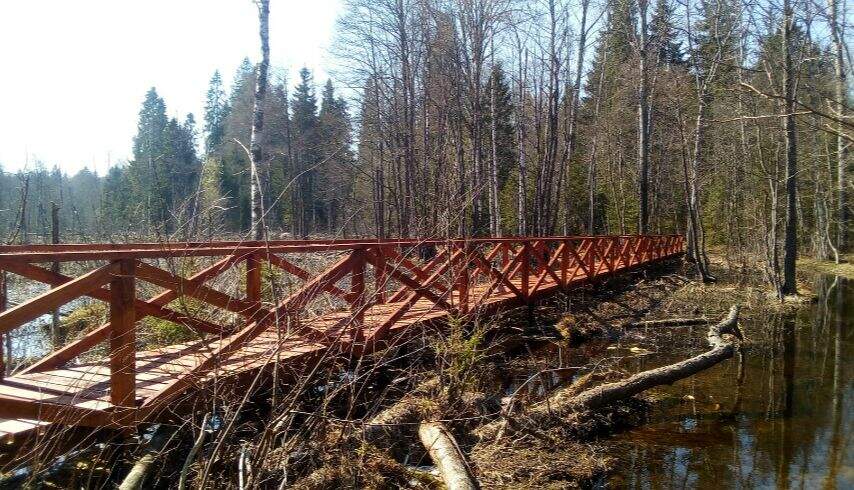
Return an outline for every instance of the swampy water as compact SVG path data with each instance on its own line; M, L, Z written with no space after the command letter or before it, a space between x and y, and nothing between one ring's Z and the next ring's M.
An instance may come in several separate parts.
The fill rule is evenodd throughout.
M36 358L43 356L51 350L51 343L49 331L52 318L51 314L46 314L14 330L9 336L12 346L12 351L14 355L12 365L17 361ZM17 305L49 290L47 285L30 281L11 281L10 283L8 299L11 307ZM60 307L60 314L64 315L90 302L88 298L78 298Z
M740 358L732 359L697 376L653 393L659 400L648 424L618 435L608 442L608 452L619 460L618 469L602 486L615 488L854 488L854 382L854 282L826 276L819 278L815 290L818 296L816 303L793 314L763 314L744 319L742 326L752 347ZM611 352L636 352L622 366L629 371L640 371L679 360L702 349L703 329L697 327L687 336L690 329L682 327L659 333L639 332L621 339Z

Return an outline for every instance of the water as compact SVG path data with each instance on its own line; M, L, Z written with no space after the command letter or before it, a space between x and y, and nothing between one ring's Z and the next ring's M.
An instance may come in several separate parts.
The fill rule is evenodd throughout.
M742 359L733 359L656 393L660 400L648 424L614 437L609 443L611 453L620 460L617 472L602 484L611 488L854 488L854 453L850 450L854 437L854 356L854 314L854 283L839 278L821 277L817 286L818 302L791 315L774 314L743 321L742 326L754 346ZM649 334L639 339L627 339L619 347L659 351L634 357L623 366L634 372L673 362L702 349L702 334L696 328L690 336L685 336L687 329L668 329L669 345Z
M45 314L13 330L10 334L13 355L15 360L40 358L50 352L52 348L49 333L50 325L52 321L52 315ZM9 285L8 300L12 306L31 299L49 290L49 285L32 281L11 281ZM89 302L88 298L80 297L65 304L60 307L60 314L64 315Z

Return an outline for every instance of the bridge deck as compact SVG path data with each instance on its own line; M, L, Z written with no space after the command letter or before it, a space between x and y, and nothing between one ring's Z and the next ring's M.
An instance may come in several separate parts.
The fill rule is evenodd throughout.
M505 256L503 269L491 268L502 246L497 244L490 254L477 255L489 261L466 261L466 273L452 278L453 287L445 286L444 305L436 297L443 288L424 278L431 273L429 265L419 265L421 272L412 268L415 281L407 291L398 291L397 301L358 306L358 299L350 297L355 306L310 318L301 318L293 331L279 331L273 322L267 322L246 335L246 329L224 336L209 336L203 339L135 353L132 390L137 422L152 418L178 395L191 393L216 376L238 375L256 372L278 359L279 364L308 362L328 349L347 351L355 346L362 352L395 342L412 325L446 318L467 311L461 304L481 314L521 305L560 289L568 289L599 276L615 274L681 252L681 241L676 237L643 255L642 246L633 245L631 238L623 238L625 245L613 245L596 253L597 244L575 247L571 256L567 248L553 247L539 258L516 258L542 245L503 248L511 254ZM49 363L0 380L0 405L19 406L22 416L0 420L0 439L10 439L56 421L71 425L95 426L115 423L106 420L120 408L115 405L115 352L111 356L87 362L77 362L75 357L53 366ZM316 290L329 288L341 278L336 274L325 283L317 283L324 275L306 279ZM460 285L459 277L469 278L468 269L480 275L480 281ZM407 279L397 272L397 285L407 289ZM0 416L15 412L12 408L0 409ZM351 319L364 316L355 329ZM383 263L373 261L380 271ZM255 323L250 318L245 322L250 326ZM449 262L456 260L448 251ZM555 243L570 243L563 238ZM386 270L386 277L396 274Z

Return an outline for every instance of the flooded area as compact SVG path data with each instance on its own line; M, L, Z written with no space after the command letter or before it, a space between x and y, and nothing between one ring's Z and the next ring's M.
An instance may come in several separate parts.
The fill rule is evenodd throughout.
M51 351L50 327L52 320L52 315L46 314L13 330L10 334L12 352L15 360L29 359L41 357ZM49 290L49 285L33 281L19 280L11 280L9 286L8 296L9 306L13 307L23 302L31 299ZM92 301L82 296L59 307L61 317L79 307Z
M851 329L854 310L854 284L841 278L822 276L815 287L817 303L791 314L750 315L742 323L750 348L742 355L675 385L650 393L658 401L648 424L615 436L608 442L609 452L619 460L617 471L603 485L618 488L854 488L854 453L850 451L854 418L854 336ZM690 328L675 328L655 334L641 332L624 337L611 352L639 352L621 363L631 373L678 361L703 349L704 331L695 327L691 336L684 335ZM668 352L654 352L666 345Z

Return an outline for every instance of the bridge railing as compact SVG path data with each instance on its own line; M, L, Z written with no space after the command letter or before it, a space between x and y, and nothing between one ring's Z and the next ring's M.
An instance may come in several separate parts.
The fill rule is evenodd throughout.
M0 297L0 337L84 295L108 304L109 321L53 351L22 371L28 373L57 369L103 342L108 345L110 402L128 420L135 419L135 410L169 398L187 387L194 379L268 328L277 328L327 345L343 341L368 351L389 335L390 329L419 303L446 311L452 315L464 315L488 305L497 295L510 296L519 304L529 303L556 287L564 288L682 252L681 235L650 236L524 237L435 240L302 240L251 242L49 245L0 247L0 270L51 286L50 290L3 311L6 297ZM189 327L204 336L216 336L222 340L208 357L177 377L155 399L139 401L136 394L136 361L138 322L147 316ZM233 326L194 316L171 306L183 298L190 298L210 308L222 310L242 319ZM319 329L309 320L320 297L333 299L328 304L344 305L336 324ZM19 400L2 411L4 416L51 419L43 405ZM200 257L210 258L201 269L189 274L157 266L164 260L187 260ZM74 278L38 264L54 262L96 264L93 269ZM211 283L227 271L236 271L243 277L237 294L225 292ZM288 292L269 286L280 273L300 282ZM323 257L328 263L319 269L304 265L308 257ZM140 281L157 287L157 293L144 298L140 291ZM115 423L118 416L104 412L102 419ZM0 348L0 380L2 375L3 356Z

